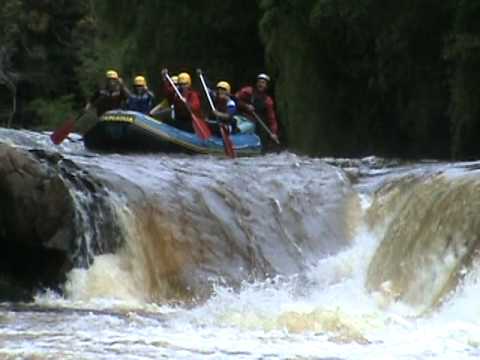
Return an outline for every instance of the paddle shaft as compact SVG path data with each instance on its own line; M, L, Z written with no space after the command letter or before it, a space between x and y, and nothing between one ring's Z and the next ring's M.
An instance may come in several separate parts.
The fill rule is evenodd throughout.
M201 71L197 71L201 81L203 89L204 89L205 93L212 111L214 111L216 110L212 99L205 82L203 75Z
M274 136L274 135L268 127L260 117L255 111L252 111L252 113L255 118L257 122L259 122L269 135L273 141L274 140L279 146L280 144L279 140Z
M224 124L220 123L220 131L223 139L225 152L227 156L233 158L236 156L231 139L230 140L229 132L227 128ZM213 101L211 97L201 70L197 70L203 88L207 98L212 111L216 111Z
M181 100L184 104L189 112L191 116L195 133L202 139L204 140L210 137L211 135L210 129L208 127L200 118L195 115L187 101L187 99L182 95L177 87L174 83L170 76L169 76L167 72L164 76L173 88L176 94Z
M165 74L165 77L170 84L174 90L176 94L187 106L189 110L190 111L191 111L190 107L188 105L186 98L182 95L177 87L171 78L168 74Z
M75 118L74 122L75 120L75 122L79 120L88 113L88 110L84 110Z

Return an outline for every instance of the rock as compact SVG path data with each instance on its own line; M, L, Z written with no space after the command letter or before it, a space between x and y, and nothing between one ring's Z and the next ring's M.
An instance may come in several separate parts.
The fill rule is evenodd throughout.
M69 256L74 235L73 213L74 211L71 197L58 171L47 161L58 162L59 158L40 159L31 152L0 143L0 196L2 200L0 204L0 244L2 248L0 256L0 277L2 277L2 297L7 298L5 289L22 287L27 292L31 293L40 287L49 287L56 288L63 282L66 271L73 266Z

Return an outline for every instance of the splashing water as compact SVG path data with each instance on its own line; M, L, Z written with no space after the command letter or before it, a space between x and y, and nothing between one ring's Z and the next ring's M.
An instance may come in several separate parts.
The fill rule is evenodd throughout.
M297 157L292 154L271 155L265 158L236 160L233 164L207 157L125 156L114 155L102 156L70 148L62 153L104 181L124 240L117 252L96 254L89 269L74 268L69 274L64 296L49 291L39 294L33 304L3 304L0 311L0 357L7 359L28 358L51 359L171 359L472 359L480 357L479 265L473 238L463 247L464 239L476 233L475 202L478 175L467 167L438 164L420 164L382 171L357 168L366 173L351 184L342 169L327 167L322 160ZM445 245L445 228L451 233L464 234ZM43 146L23 133L35 147ZM439 293L441 288L441 301L432 301Z

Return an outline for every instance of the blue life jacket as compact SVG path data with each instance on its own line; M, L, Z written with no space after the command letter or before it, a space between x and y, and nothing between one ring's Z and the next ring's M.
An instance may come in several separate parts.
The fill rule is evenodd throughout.
M234 100L230 99L231 100L228 100L226 105L227 109L227 113L231 116L235 115L237 111L237 106Z
M137 111L146 114L148 114L153 107L154 96L152 92L147 90L141 94L137 94L133 93L128 97L126 105L127 110Z

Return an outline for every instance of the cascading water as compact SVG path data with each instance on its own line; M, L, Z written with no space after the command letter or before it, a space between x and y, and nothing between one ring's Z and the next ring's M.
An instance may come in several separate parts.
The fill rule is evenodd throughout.
M421 163L404 165L371 158L362 160L310 159L287 153L234 161L201 156L129 155L103 155L86 152L79 142L71 141L55 149L44 134L6 131L0 133L0 141L56 171L70 193L74 208L72 266L60 294L49 290L39 292L33 303L4 303L0 308L0 358L83 359L141 359L160 358L193 359L471 359L480 357L479 317L477 306L479 271L477 253L480 199L478 164ZM48 160L53 152L62 160Z

